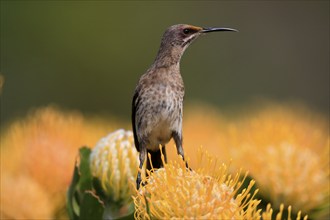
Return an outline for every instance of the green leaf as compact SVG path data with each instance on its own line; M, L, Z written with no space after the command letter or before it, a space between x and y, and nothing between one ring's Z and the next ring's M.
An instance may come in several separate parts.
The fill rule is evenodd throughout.
M86 219L102 219L102 215L104 208L100 201L93 195L90 193L93 191L92 182L93 178L91 172L89 162L89 157L91 153L91 149L87 147L83 147L79 149L79 164L76 162L71 183L67 193L67 208L69 217L73 220Z
M79 169L76 162L74 169L73 175L71 183L67 192L67 198L66 203L69 217L71 218L69 219L78 220L79 218L79 211L80 213L78 201L75 199L77 199L75 195L76 193L76 189L80 178Z
M75 166L71 183L67 193L67 206L68 212L70 219L75 220L96 220L104 218L106 219L129 220L134 219L134 205L133 203L123 206L112 201L106 195L101 185L100 180L93 177L90 169L89 158L92 150L86 147L79 148L79 157L78 161ZM106 204L106 209L104 208L104 204Z
M103 211L104 209L102 205L99 201L93 194L86 192L83 197L83 200L80 207L81 212L80 213L80 220L95 220L102 219Z
M91 149L86 147L82 147L79 151L80 159L79 171L80 175L79 184L78 182L79 189L81 192L85 192L87 190L91 190L92 188L92 178L93 178L91 173L89 161L89 157L91 153Z

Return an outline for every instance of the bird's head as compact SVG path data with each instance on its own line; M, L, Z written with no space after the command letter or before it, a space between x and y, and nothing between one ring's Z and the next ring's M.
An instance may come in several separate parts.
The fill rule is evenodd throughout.
M156 66L168 66L176 64L180 61L182 55L187 47L196 39L200 36L204 34L219 31L238 31L234 29L222 27L218 28L209 27L205 28L184 24L179 24L171 26L167 29L163 35L157 57L156 58Z
M208 27L207 28L199 27L191 25L183 24L178 24L170 27L166 30L163 36L162 40L162 44L166 45L167 47L172 46L172 47L179 46L183 49L184 49L188 46L196 39L200 36L204 34L219 31L237 31L237 30L230 28L226 28L222 27L218 28Z

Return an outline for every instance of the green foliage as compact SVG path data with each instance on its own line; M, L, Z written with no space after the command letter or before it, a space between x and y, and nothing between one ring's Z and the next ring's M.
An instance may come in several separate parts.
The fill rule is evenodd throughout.
M70 219L77 220L102 219L102 215L104 210L103 204L94 193L92 185L93 177L92 177L89 165L89 157L91 150L86 147L82 147L79 151L79 158L75 165L74 170L72 181L67 194L67 206L68 212Z
M79 157L76 162L72 179L67 195L67 208L70 219L75 220L87 220L94 219L92 220L105 219L112 219L123 220L134 219L134 207L133 203L123 206L120 204L115 203L112 199L107 197L103 190L99 179L93 177L90 169L89 158L92 150L86 147L82 147L79 151Z

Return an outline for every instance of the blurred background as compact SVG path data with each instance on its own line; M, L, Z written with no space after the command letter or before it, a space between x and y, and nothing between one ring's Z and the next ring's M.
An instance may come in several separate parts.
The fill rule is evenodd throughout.
M135 86L139 78L151 65L156 55L162 35L166 28L174 24L185 23L201 26L228 27L239 29L238 33L231 32L213 33L199 39L190 46L181 60L181 69L186 89L183 132L185 153L192 168L200 167L195 151L202 145L220 161L231 165L232 170L243 168L244 172L249 170L249 177L255 180L265 207L269 201L277 211L281 204L292 205L295 215L300 209L312 219L330 219L329 159L329 1L157 1L7 1L1 0L0 4L1 22L0 97L1 133L0 142L1 168L0 219L68 219L65 205L67 189L71 181L73 169L79 148L85 146L93 147L101 137L120 128L130 129L131 100ZM170 142L168 151L170 158L175 156L174 142Z
M76 109L87 114L113 115L125 121L130 121L131 100L133 91L138 79L152 63L157 52L162 34L168 26L179 23L185 23L201 26L224 26L238 29L240 33L213 33L198 40L188 49L182 59L181 68L186 88L186 103L200 101L214 105L222 109L237 109L257 98L265 98L277 101L298 101L321 113L329 113L329 1L292 1L288 2L272 1L232 1L186 1L182 2L166 1L161 2L109 1L1 1L1 74L5 81L1 97L1 125L6 124L16 117L25 115L29 109L50 104L54 104L69 109Z

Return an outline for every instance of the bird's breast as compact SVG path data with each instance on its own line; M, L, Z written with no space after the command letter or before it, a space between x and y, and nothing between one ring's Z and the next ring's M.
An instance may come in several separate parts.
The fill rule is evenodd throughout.
M149 142L149 147L155 150L159 150L158 145L161 144L165 144L171 139L173 131L181 133L182 127L182 119L183 97L182 90L170 84L157 84L150 87L143 92L142 97L141 105L137 114L139 116L137 119L138 130L142 131L140 134L147 138L147 142Z
M182 114L182 106L183 98L179 91L174 86L168 85L158 85L160 86L155 86L155 91L153 92L157 95L156 96L152 103L150 107L153 108L153 112L161 121L170 122L174 121L176 117Z

